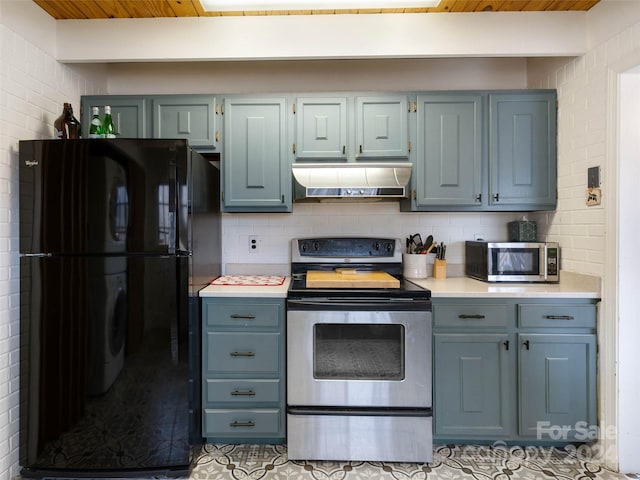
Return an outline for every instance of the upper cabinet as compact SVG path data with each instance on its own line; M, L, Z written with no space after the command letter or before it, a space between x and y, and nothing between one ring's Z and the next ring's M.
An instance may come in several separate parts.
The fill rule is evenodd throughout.
M152 103L153 113L153 138L167 138L188 139L191 146L200 149L216 149L219 137L216 122L216 98L209 95L173 95L167 96L153 97Z
M294 106L296 140L293 150L297 159L322 159L343 160L347 158L347 97L298 97Z
M557 141L556 92L547 90L488 92L437 92L418 95L417 100L415 175L412 180L413 193L411 199L402 203L402 210L427 211L522 211L553 210L556 205L557 166L556 149Z
M108 105L111 106L112 115L118 134L118 138L147 138L152 136L149 127L148 109L150 101L144 97L134 96L103 95L101 96L82 96L81 115L82 130L86 138L88 135L92 114L92 107L99 107L101 119L104 114L104 106Z
M101 96L82 96L82 115L81 119L83 132L88 132L91 119L91 107L99 106L101 117L104 113L104 105L110 105L119 138L167 138L188 139L191 146L202 152L213 152L218 148L219 132L217 126L217 117L216 98L211 95L168 95L146 96L116 95L105 95Z
M556 144L556 92L520 93L493 94L489 96L490 110L489 161L490 168L489 183L489 205L499 207L528 206L538 209L554 209L556 204L556 167L557 163Z
M356 144L357 148L356 159L369 159L395 157L409 157L409 133L408 124L410 104L407 96L403 95L396 96L364 97L356 97Z
M286 115L286 98L257 98L236 97L224 99L224 148L221 166L223 182L222 191L222 209L227 211L258 212L262 211L281 212L291 211L291 175L287 144Z
M379 159L407 159L409 155L409 113L410 103L407 95L375 95L371 96L319 96L297 97L293 107L295 131L295 141L293 148L294 159L298 161L310 160L317 161L363 161Z
M417 96L417 159L414 172L416 197L415 202L417 207L442 206L479 208L482 204L482 170L483 158L482 125L483 103L482 95L470 94L451 95L444 92Z

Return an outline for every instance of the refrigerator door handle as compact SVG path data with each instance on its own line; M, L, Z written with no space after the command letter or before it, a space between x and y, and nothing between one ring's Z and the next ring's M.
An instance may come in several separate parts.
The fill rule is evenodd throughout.
M169 243L168 254L174 254L175 252L177 237L177 223L176 211L178 199L176 186L177 180L177 167L175 159L175 151L173 151L174 157L170 159L169 164L169 204L168 208L169 234Z

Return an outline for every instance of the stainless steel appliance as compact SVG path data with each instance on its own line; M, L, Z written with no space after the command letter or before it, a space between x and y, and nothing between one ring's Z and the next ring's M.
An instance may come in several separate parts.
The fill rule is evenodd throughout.
M288 455L290 459L428 462L432 460L431 300L429 291L402 278L402 245L399 239L338 237L292 240L292 281L287 300L287 421ZM317 272L334 272L347 267L352 280L321 288L309 286L311 275ZM374 272L388 275L397 280L397 287L360 286L357 278Z
M397 201L408 196L408 186L411 176L412 164L400 162L386 163L381 162L371 163L293 163L292 168L292 174L294 182L294 202L321 202L338 201L343 202L354 201L358 202L369 201Z
M559 282L560 254L559 244L552 242L501 242L467 241L465 245L465 273L469 277L488 282L541 282L555 283Z
M220 251L219 178L217 168L191 149L185 140L90 139L21 141L19 145L20 255L20 455L21 477L84 477L167 476L184 475L189 469L191 443L200 443L200 320L197 291L219 274Z

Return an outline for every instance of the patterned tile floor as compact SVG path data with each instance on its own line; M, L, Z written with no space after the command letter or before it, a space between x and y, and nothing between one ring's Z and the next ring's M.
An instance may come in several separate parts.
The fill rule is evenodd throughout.
M435 446L433 463L425 464L387 463L377 462L332 462L288 461L286 447L281 445L204 445L201 452L196 456L190 479L197 480L370 480L514 480L619 480L640 479L640 475L622 475L607 469L591 459L589 447L560 449L556 448L496 446Z

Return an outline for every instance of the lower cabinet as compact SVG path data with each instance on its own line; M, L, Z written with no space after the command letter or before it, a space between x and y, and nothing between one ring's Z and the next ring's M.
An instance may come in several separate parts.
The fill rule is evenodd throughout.
M283 443L285 439L285 388L284 369L285 359L284 326L284 299L244 298L203 298L203 356L202 360L203 382L203 435L209 443Z
M433 299L434 337L434 441L438 443L458 441L466 443L491 441L561 443L594 440L596 430L596 304L589 300L577 299L562 300L514 299L447 299Z

